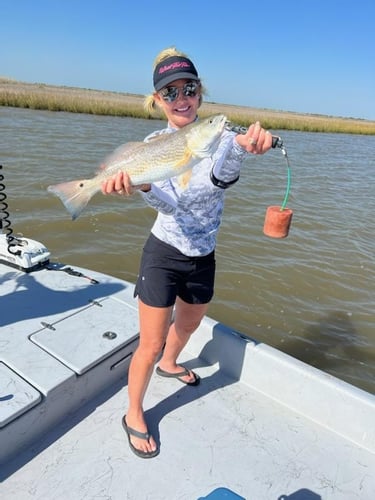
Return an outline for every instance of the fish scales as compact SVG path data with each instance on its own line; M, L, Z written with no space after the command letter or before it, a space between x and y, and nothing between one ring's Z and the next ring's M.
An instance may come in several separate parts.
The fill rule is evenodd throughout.
M160 144L157 138L148 143L142 143L135 146L134 151L130 149L127 152L127 157L120 160L115 161L110 168L106 169L101 175L103 180L117 173L119 170L126 171L129 175L134 185L141 184L148 182L154 182L164 175L164 171L168 176L170 169L176 169L178 175L185 162L188 169L188 162L191 152L184 136L172 137L177 134L169 134L168 141L163 140ZM166 134L162 139L167 139ZM157 159L157 163L153 163Z

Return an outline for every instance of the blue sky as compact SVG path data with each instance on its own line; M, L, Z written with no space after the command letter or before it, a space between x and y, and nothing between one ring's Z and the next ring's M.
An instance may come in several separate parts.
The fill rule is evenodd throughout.
M108 0L3 0L0 4L1 25L0 34L0 75L24 81L144 94L152 92L152 65L157 52L173 44L192 58L209 93L206 100L223 103L289 111L361 118L375 120L375 2L371 0L304 0L228 1L221 5L215 0L178 1Z

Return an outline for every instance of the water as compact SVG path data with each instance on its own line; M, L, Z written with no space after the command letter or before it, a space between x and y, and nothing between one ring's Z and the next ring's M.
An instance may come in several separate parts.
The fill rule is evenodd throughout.
M294 212L290 233L287 239L276 240L264 236L262 232L266 207L283 203L286 186L286 165L280 150L272 151L263 156L249 158L244 165L240 182L228 191L224 218L218 242L216 293L208 315L261 342L265 342L306 362L368 391L375 392L375 310L374 305L375 261L374 257L375 211L375 137L353 135L279 132L287 148L292 170L292 187L288 205ZM0 107L0 162L3 166L10 213L14 231L43 242L51 252L54 260L101 271L135 282L141 250L156 213L146 205L138 194L129 199L97 195L80 218L72 222L60 201L45 191L48 185L81 177L91 177L102 159L121 143L140 139L165 123L144 120L37 111Z

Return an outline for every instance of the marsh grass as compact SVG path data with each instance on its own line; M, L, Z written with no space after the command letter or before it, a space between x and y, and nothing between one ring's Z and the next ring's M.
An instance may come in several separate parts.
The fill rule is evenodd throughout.
M43 84L29 84L9 82L4 83L0 78L0 105L5 106L26 108L39 110L58 111L103 115L137 117L144 117L145 113L140 116L140 111L143 105L143 97L135 95L65 87L50 86Z
M143 108L144 97L142 95L58 86L24 83L0 77L0 105L5 106L27 108L41 110L58 111L127 117L151 119L152 117ZM324 132L375 135L375 122L359 119L334 117L322 115L302 114L215 103L205 102L200 109L200 116L204 117L217 113L224 113L230 121L243 126L247 126L258 119L265 128L277 130L293 130L309 132Z

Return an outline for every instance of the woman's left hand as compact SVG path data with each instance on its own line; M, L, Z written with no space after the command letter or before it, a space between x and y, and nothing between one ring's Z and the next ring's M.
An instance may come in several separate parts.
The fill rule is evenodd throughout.
M103 194L116 194L129 196L133 194L136 190L141 190L147 193L151 188L151 184L145 184L133 186L130 179L129 175L125 172L119 171L118 173L102 182L101 189Z
M262 154L269 150L272 146L272 134L268 131L262 128L260 122L257 121L256 123L250 125L246 133L247 134L239 134L236 136L236 140L239 145L248 152L254 154Z

